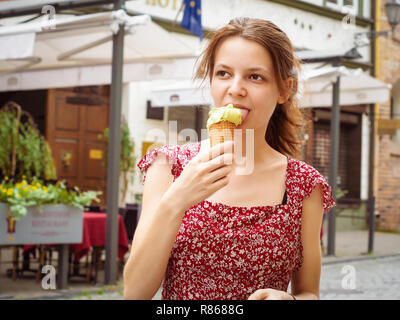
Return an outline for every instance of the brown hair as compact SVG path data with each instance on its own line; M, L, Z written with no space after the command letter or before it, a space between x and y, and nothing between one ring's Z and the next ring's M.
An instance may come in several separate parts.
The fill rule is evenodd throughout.
M288 94L288 98L285 103L277 105L270 119L265 135L266 142L273 148L283 154L293 157L297 157L300 151L300 147L304 142L299 138L299 134L304 127L304 117L298 106L298 102L296 95L298 88L298 70L300 70L300 61L295 57L293 47L290 40L283 31L270 21L243 17L231 20L227 25L215 31L212 36L208 45L199 57L200 61L197 68L194 78L199 78L204 82L208 76L211 83L214 67L216 51L220 43L229 37L236 36L259 43L270 53L274 69L274 73L279 91ZM284 81L291 77L293 80L293 85L289 92L288 92Z

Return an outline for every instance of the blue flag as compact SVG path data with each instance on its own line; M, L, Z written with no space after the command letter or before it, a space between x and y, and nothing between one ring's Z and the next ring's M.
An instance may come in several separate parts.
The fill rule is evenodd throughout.
M182 19L181 26L188 30L192 33L198 36L202 41L203 37L203 32L201 20L201 0L184 0L185 7L184 8L183 18Z

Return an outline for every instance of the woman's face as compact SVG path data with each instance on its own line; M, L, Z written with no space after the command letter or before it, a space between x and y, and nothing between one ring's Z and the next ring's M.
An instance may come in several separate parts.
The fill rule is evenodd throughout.
M264 136L270 118L274 110L277 103L282 103L285 101L279 92L274 76L274 68L270 54L264 47L254 41L248 40L236 36L225 39L217 48L215 58L214 68L211 80L211 93L216 107L224 106L231 103L238 107L248 108L249 112L243 122L238 128L245 129L255 129L255 135L258 127Z

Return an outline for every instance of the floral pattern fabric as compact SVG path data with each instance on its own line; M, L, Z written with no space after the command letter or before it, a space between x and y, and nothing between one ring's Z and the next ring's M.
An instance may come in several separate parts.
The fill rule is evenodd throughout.
M310 196L317 184L322 184L324 213L328 212L335 205L330 187L323 176L313 167L299 160L289 157L286 172L286 181L287 203L274 206L258 206L248 207L230 206L205 200L189 208L185 213L170 256L163 284L162 298L175 300L190 299L201 300L205 299L212 300L246 299L258 289L269 288L286 291L293 272L298 271L303 262L301 232L302 200ZM143 173L143 183L145 182L147 169L159 153L166 155L169 159L174 180L180 175L186 165L200 150L201 142L183 145L163 146L150 150L137 165Z

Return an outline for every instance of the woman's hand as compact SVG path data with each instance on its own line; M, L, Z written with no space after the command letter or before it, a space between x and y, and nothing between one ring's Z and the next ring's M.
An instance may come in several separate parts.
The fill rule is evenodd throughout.
M194 205L204 200L220 189L226 186L229 181L228 174L232 171L233 155L233 141L226 141L209 149L201 150L185 167L180 175L170 187L167 191L164 196L176 202L179 198L179 204L182 208L185 211Z
M291 295L284 291L281 291L273 289L259 289L249 296L248 300L294 300L294 299Z

